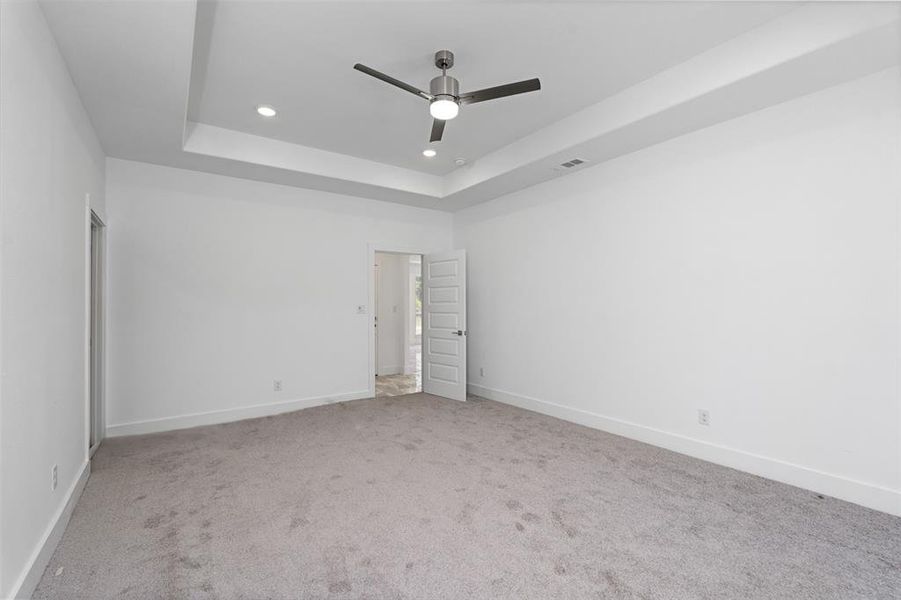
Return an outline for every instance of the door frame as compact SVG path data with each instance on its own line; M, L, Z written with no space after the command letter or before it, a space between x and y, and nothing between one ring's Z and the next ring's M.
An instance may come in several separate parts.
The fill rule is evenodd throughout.
M376 264L374 257L373 262L373 275L374 287L373 302L371 303L372 311L372 334L374 338L373 346L374 354L373 364L376 378L378 375L378 370L379 353L378 349L379 329L378 317L380 285L381 276L380 265Z
M366 262L367 266L367 287L368 303L367 308L368 344L369 348L368 357L368 397L375 397L375 373L376 369L375 358L375 333L374 329L375 305L375 252L391 254L416 255L424 256L432 251L417 247L411 247L386 243L368 243L367 248Z
M106 361L105 343L106 339L107 269L106 249L107 245L107 226L101 217L88 206L86 221L86 361L86 434L87 458L91 458L105 437ZM94 235L95 227L98 232L96 251L97 255L96 274L94 260L95 256ZM93 404L95 391L98 397L97 416L93 412ZM91 444L92 426L96 426L95 443Z

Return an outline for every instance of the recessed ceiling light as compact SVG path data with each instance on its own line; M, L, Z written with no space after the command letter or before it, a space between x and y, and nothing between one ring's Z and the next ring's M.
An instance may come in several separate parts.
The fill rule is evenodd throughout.
M433 149L426 149L422 152L423 156L430 158L436 156L437 152Z
M276 116L277 112L272 106L266 105L259 105L256 109L258 113L262 116L267 117L272 117Z

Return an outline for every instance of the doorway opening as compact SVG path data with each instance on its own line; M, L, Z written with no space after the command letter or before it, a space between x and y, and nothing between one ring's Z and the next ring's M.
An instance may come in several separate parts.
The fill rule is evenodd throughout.
M104 436L104 320L105 225L92 210L90 228L90 288L89 359L89 456L93 456Z
M374 271L374 298L373 315L375 358L375 397L406 395L422 391L422 309L423 305L422 256L418 254L407 254L387 252L375 252Z

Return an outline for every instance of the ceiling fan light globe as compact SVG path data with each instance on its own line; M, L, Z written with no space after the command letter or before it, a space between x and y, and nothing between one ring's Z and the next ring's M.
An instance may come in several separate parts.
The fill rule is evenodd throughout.
M430 113L433 118L441 120L450 120L456 117L459 111L459 106L455 100L450 98L437 98L430 103Z

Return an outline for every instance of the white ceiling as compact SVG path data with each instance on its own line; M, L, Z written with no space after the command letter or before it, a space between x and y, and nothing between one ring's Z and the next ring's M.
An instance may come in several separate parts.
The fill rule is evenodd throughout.
M453 211L567 173L556 167L576 155L590 166L691 131L898 64L901 52L898 5L872 3L696 2L360 2L140 0L41 0L45 15L102 144L108 156ZM422 158L430 127L427 102L351 69L357 61L424 88L435 73L431 55L441 47L455 51L457 63L452 72L468 90L540 76L542 91L462 108L460 116L449 123L435 159ZM253 109L260 103L274 104L281 113L271 122L258 117ZM468 160L463 168L452 164L457 156Z
M684 3L556 3L263 2L229 1L216 4L210 38L195 45L195 70L200 64L205 75L193 84L190 120L440 175L455 169L454 158L474 160L796 7L790 3ZM433 52L446 48L455 52L456 64L450 73L460 80L462 90L472 90L539 76L544 88L538 92L463 108L459 117L449 123L435 159L423 158L431 124L426 101L351 69L358 61L426 90L430 79L440 73L433 65ZM277 119L263 120L253 109L257 104L271 104L280 110Z

